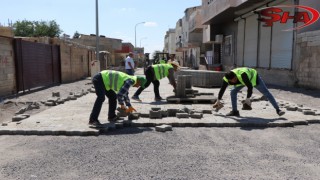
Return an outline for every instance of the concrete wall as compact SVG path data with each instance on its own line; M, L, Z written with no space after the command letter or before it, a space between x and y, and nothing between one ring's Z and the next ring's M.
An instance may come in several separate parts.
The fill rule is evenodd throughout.
M84 47L79 47L70 45L63 41L59 42L60 47L61 61L61 79L62 83L70 82L74 81L90 76L90 72L91 64L95 59L95 54L93 50L90 50Z
M297 34L296 48L294 62L294 67L296 82L298 86L311 88L320 89L320 34L320 30L316 31L313 31Z
M15 93L16 89L15 67L14 57L13 46L13 38L0 37L0 96L3 96Z

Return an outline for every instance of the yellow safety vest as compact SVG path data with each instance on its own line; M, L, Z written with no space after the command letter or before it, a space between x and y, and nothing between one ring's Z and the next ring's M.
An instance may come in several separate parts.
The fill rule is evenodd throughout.
M155 73L156 79L159 80L168 76L169 74L169 69L173 68L174 67L170 64L159 64L155 65L152 65L153 68Z
M253 87L257 86L256 85L257 75L257 71L255 69L244 67L240 67L242 68L237 68L230 71L234 72L237 77L237 78L241 84L235 85L238 86L245 86L245 82L244 84L242 77L240 76L244 73L246 73ZM229 85L229 82L227 78L225 77L223 77L224 81L226 81Z
M110 89L116 92L117 93L121 88L126 80L131 79L134 81L134 85L137 81L137 77L135 76L131 76L125 73L117 71L116 71L105 70L100 72L102 76L103 82L105 86L106 90L110 90Z

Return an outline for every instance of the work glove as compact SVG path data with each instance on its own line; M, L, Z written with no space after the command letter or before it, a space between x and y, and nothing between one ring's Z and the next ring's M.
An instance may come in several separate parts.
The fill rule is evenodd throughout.
M221 103L219 99L213 104L213 108L217 109L214 111L218 112L222 107L223 109L223 104Z
M127 110L126 108L126 113L129 113L136 112L136 108L135 110L132 106L129 106Z
M251 106L251 102L250 98L246 98L245 102L244 103L250 106Z

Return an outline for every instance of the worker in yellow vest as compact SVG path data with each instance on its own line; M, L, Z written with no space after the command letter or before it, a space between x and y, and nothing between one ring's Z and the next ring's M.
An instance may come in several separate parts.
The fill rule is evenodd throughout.
M105 100L105 96L107 96L109 100L108 122L112 122L116 121L118 117L116 115L117 99L122 109L126 110L127 113L132 113L130 112L136 111L131 105L130 100L128 96L128 91L131 86L136 87L140 87L138 86L144 87L147 80L141 76L131 76L119 71L114 71L104 70L94 76L92 80L93 84L95 88L95 92L97 96L91 114L90 113L89 125L97 126L102 125L98 119L102 106L102 105Z
M246 86L247 88L247 99L243 102L251 108L251 102L250 98L252 95L252 91L253 87L260 91L269 101L275 109L277 114L281 116L285 114L285 112L281 110L280 109L275 99L271 93L270 93L261 77L260 77L255 69L244 67L240 67L242 68L237 68L232 70L225 74L224 78L223 76L223 81L222 86L219 92L218 98L214 105L214 107L221 107L222 105L220 101L228 85L232 85L234 86L232 90L231 91L231 95L232 111L226 115L229 116L240 116L240 114L238 110L237 109L237 94L242 88Z
M169 80L174 89L175 92L176 88L176 84L174 76L174 72L176 72L180 67L178 63L176 62L171 62L169 63L152 65L147 67L145 73L147 81L145 85L145 87L140 87L135 93L132 97L132 99L142 102L141 101L139 97L139 96L143 90L149 86L152 82L154 87L155 101L160 101L164 99L160 96L159 90L160 82L159 80L165 78L166 76Z

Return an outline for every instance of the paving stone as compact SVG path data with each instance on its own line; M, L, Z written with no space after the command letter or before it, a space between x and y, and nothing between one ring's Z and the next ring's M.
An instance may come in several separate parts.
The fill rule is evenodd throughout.
M168 115L170 117L176 117L176 113L178 112L178 109L167 109Z
M154 111L160 111L161 109L161 107L151 107L151 110Z
M286 108L287 111L297 111L298 109L298 107L288 106Z
M195 114L190 114L190 116L191 118L200 119L204 116L203 115L202 113L193 113Z
M163 124L165 125L156 126L155 129L156 131L160 132L171 131L172 130L172 126L171 125L167 125Z
M212 114L212 110L202 110L202 113L205 114Z
M47 102L49 101L45 102L45 105L50 106L56 106L56 103L54 102Z
M16 115L20 114L24 114L22 113L26 112L27 108L26 107L22 107L24 108L20 108L17 112L15 112Z
M128 119L131 120L136 120L140 118L140 113L131 113L128 115Z
M15 122L20 121L29 117L31 116L27 114L19 114L21 115L17 115L12 117L12 121Z
M149 113L149 117L152 119L161 119L162 118L162 114L161 111L154 111L150 110Z
M176 117L179 118L189 118L189 114L187 113L176 113Z
M162 117L168 117L168 112L165 110L161 110L161 113Z
M52 92L52 97L60 97L60 92Z
M315 115L316 114L315 111L308 110L304 110L303 113L305 115Z

